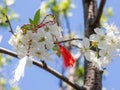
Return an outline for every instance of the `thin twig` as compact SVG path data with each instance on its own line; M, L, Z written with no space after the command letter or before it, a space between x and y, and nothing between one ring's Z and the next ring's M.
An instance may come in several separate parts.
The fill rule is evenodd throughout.
M15 37L15 35L12 28L10 21L7 15L5 14L4 14L7 20L7 22L10 28L10 31L8 32L11 32Z
M101 0L100 5L98 9L97 15L95 20L93 24L93 27L96 23L97 25L100 21L101 16L102 16L103 11L106 1L107 0Z
M60 73L55 70L46 64L45 62L43 63L36 60L33 60L33 64L45 70L46 71L47 71L58 78L62 80L72 87L77 90L86 90L86 88L82 86L80 86L68 80L68 78L67 78ZM0 53L2 53L12 56L16 58L18 58L18 54L17 56L16 52L11 51L7 49L0 47Z
M69 42L70 41L77 40L82 41L84 39L78 38L74 38L70 39L61 41L55 42L54 43L54 44L63 43Z

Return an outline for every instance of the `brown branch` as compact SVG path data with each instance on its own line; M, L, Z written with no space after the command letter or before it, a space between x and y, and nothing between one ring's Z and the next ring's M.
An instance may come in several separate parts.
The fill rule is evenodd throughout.
M9 55L13 57L18 58L17 54L16 53L16 52L11 51L7 49L0 47L0 53L3 53Z
M15 35L12 28L10 21L7 15L3 13L3 16L4 14L7 20L6 21L8 24L10 28L10 29L9 33L10 31L15 37Z
M80 38L74 38L70 39L57 42L54 42L54 44L61 43L65 43L70 41L77 40L82 41L82 39Z
M100 19L102 15L103 11L106 1L107 0L101 0L100 5L98 9L97 15L95 21L94 20L93 26L97 26L95 25L98 24L100 21Z
M64 76L49 66L44 62L40 62L36 60L33 60L33 64L45 70L46 71L47 71L58 78L62 80L72 87L77 90L86 90L86 88L82 86L80 86L74 83L69 80L68 79L68 78ZM18 54L17 56L16 52L11 51L7 49L0 47L0 53L2 53L12 56L16 58L18 58Z

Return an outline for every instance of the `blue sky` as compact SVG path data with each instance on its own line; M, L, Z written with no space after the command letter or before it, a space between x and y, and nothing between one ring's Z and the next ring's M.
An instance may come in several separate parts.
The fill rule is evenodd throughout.
M32 68L27 67L25 71L25 75L24 78L21 79L19 85L21 89L22 90L58 90L59 86L59 79L55 77L47 72L35 66L30 67ZM18 25L21 26L26 23L28 23L28 18L32 18L35 12L40 6L40 0L16 0L15 4L10 7L17 12L20 16L20 20L18 21L13 21L12 24L14 30ZM107 88L107 90L111 90L114 88L115 90L119 90L120 86L119 85L120 77L119 79L120 74L119 70L120 66L120 58L116 58L107 68L108 72L107 71L107 76L103 81L103 86ZM82 0L73 0L73 1L76 6L76 8L71 10L72 13L73 11L73 16L69 18L72 30L76 30L73 32L76 32L78 35L82 33L84 29L83 15L82 2ZM109 7L109 6L113 7L114 16L111 19L110 17L109 23L113 23L117 25L120 29L120 15L119 17L120 12L119 5L120 5L120 1L118 0L107 0L105 7ZM8 42L7 42L11 34L5 29L1 29L0 27L0 34L4 35L3 36L3 39L1 44L0 42L0 46L10 49L12 48L9 44L8 46ZM11 77L12 74L9 75L15 68L18 62L17 59L13 59L11 64L7 67L9 68L3 70L4 73L8 78ZM55 68L60 72L61 66L57 64L56 66L54 62L49 62L48 60L48 62L51 66ZM77 32L75 31L78 30ZM52 63L54 64L51 64Z

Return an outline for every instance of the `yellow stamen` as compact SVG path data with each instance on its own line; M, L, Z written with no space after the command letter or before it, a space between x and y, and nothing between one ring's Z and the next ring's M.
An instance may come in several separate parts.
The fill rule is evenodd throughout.
M97 47L98 46L98 42L96 41L92 41L91 44L93 47Z

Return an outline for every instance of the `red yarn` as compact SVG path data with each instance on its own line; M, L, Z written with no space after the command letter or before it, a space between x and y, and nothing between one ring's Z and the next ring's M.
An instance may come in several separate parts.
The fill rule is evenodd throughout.
M63 58L64 60L64 66L66 67L73 66L75 62L75 61L73 57L69 51L64 47L60 44L58 44L59 47Z

